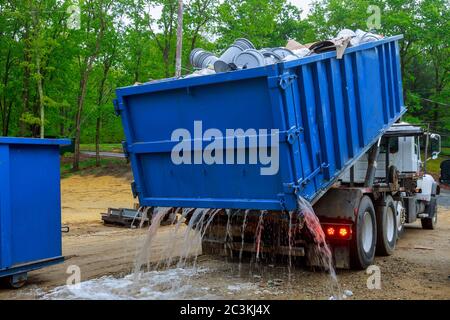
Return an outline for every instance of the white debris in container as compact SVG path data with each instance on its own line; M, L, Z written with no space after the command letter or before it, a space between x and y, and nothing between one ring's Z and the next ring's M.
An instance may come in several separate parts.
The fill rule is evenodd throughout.
M287 56L284 58L283 59L284 62L286 62L299 59L299 57L295 55L290 55L288 56Z
M359 44L376 41L382 39L383 37L384 36L373 34L375 33L366 32L359 29L355 31L356 35L359 40Z
M348 29L343 29L338 33L334 39L343 39L350 38L350 45L352 46L356 46L360 44L379 40L383 38L383 36L368 32L358 29L355 31Z
M310 54L311 52L308 48L304 47L306 48L297 49L293 50L293 53L300 58L304 57Z
M213 69L207 68L199 70L198 70L189 75L188 75L183 78L188 78L202 76L214 74L216 73Z

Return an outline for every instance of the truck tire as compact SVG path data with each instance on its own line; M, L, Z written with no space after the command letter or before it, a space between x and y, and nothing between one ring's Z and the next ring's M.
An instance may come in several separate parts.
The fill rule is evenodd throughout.
M394 202L394 203L396 210L397 217L396 221L397 229L397 239L400 239L404 233L405 228L406 214L403 201L401 200L397 201ZM401 210L397 210L399 209L398 206L400 205L402 207Z
M421 219L422 228L425 229L430 230L434 230L437 224L437 201L436 196L432 196L426 208L426 212L428 212L429 216L429 217Z
M373 264L377 239L377 231L375 210L371 198L367 196L362 196L358 209L358 213L356 221L353 227L353 235L350 246L351 269L364 269Z
M436 228L437 222L437 211L433 216L432 218L422 218L421 221L422 228L426 230L433 230Z
M428 230L434 230L437 224L437 213L436 213L433 218L422 218L421 221L422 228Z
M437 215L436 215L432 218L422 218L421 221L422 228L426 230L434 230L437 223Z
M396 210L393 199L390 195L386 197L384 206L379 206L376 208L377 228L377 235L376 254L383 256L388 256L392 254L395 249L397 238L397 219Z

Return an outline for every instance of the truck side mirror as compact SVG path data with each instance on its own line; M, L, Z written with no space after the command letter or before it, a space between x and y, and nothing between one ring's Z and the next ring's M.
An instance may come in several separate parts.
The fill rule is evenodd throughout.
M430 135L431 140L430 143L432 157L433 161L435 158L436 160L439 155L441 151L441 136L438 134L433 133L433 134Z

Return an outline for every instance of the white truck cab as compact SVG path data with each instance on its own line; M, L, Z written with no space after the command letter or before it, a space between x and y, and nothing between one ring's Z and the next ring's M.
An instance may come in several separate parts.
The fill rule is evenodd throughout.
M422 218L422 223L427 225L428 217L435 220L431 222L436 223L436 215L430 212L430 210L436 211L436 196L439 192L439 188L435 180L431 175L426 173L426 162L431 159L436 159L441 151L441 137L437 134L433 134L426 132L420 127L405 123L397 123L390 128L383 137L375 163L376 168L374 178L375 183L391 183L395 182L401 184L396 199L399 232L401 231L404 223L412 223L418 218ZM368 165L369 153L366 153L348 170L342 175L341 182L345 184L357 185L365 183ZM402 219L401 214L402 209L406 208L407 216ZM422 150L426 159L422 161ZM429 150L432 157L428 158ZM389 148L389 155L385 154Z
M386 167L395 166L399 173L408 174L415 174L420 175L422 172L424 177L427 176L424 188L431 179L435 180L424 172L424 163L421 158L421 138L427 136L420 127L410 125L406 123L399 123L393 125L389 130L387 135L401 135L395 136L389 138L389 166L386 166L386 147L382 145L380 152L377 158L377 167L375 175L375 179L381 179L386 177ZM353 168L354 172L353 183L364 183L368 164L368 154L366 153L356 162ZM436 134L428 134L429 138L437 141L435 150L432 153L432 159L437 158L441 151L440 146L440 136ZM351 182L351 171L349 168L341 178L343 182ZM405 135L401 136L403 131Z

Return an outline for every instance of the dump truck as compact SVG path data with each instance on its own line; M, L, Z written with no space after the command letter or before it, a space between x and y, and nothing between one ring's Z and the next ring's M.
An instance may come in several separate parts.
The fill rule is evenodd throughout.
M333 250L336 265L340 267L365 268L373 262L375 253L391 254L404 223L421 219L425 228L433 228L436 221L436 198L438 188L431 176L419 173L420 151L411 139L425 134L429 142L431 135L418 128L397 125L406 110L403 102L399 47L402 36L395 36L347 48L342 58L333 51L265 66L203 76L161 80L117 89L114 104L116 114L121 116L125 135L124 152L130 160L134 178L131 189L142 207L211 208L214 216L202 238L203 252L232 253L238 251L257 251L263 254L284 254L307 257L311 247L311 237L297 214L305 200L312 205ZM402 147L416 153L407 159L406 150L400 158L386 142L397 140ZM255 247L255 232L262 227L263 231ZM291 238L292 230L299 231Z

